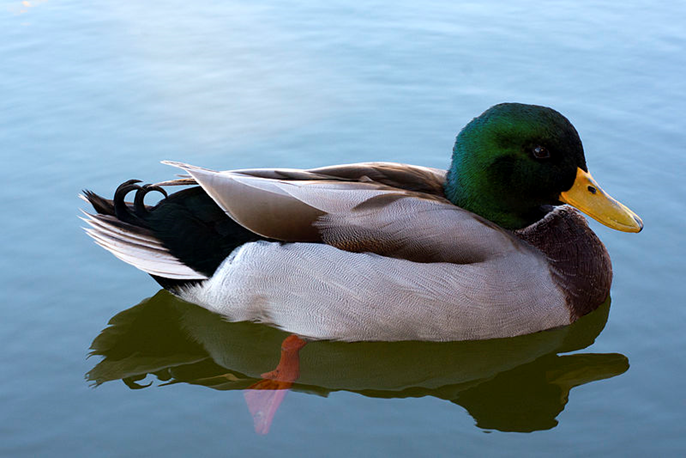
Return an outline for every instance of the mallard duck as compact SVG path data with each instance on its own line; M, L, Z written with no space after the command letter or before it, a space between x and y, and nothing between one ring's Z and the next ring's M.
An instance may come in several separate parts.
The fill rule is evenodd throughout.
M581 140L573 125L559 112L543 106L506 103L493 106L467 124L457 136L449 171L395 163L359 163L306 170L274 169L216 171L177 162L164 162L187 172L187 177L153 185L139 185L139 180L129 180L118 187L112 201L85 190L84 197L98 213L86 216L89 236L117 257L149 274L161 285L183 299L225 316L230 321L259 321L307 338L349 341L451 341L509 337L567 325L595 309L608 298L612 277L609 254L576 208L613 229L638 233L642 228L640 217L605 193L588 172ZM166 197L153 207L143 204L147 192L159 191ZM165 186L193 185L168 196ZM126 194L136 190L133 203L124 202Z

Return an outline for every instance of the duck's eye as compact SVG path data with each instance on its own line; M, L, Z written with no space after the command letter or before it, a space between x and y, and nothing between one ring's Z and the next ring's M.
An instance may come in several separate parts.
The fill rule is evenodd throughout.
M532 153L535 159L545 159L550 157L550 153L548 149L542 146L537 146L533 148Z

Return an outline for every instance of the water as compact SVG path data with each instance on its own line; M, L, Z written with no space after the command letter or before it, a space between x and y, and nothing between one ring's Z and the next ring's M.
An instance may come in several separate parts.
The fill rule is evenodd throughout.
M162 3L49 1L5 2L0 10L0 147L4 166L2 243L0 247L1 320L0 447L1 456L89 456L290 455L362 456L637 455L675 456L684 453L686 347L684 299L686 200L684 145L686 7L678 2L658 6L645 0L604 7L593 2L421 2L273 2ZM112 318L158 292L155 282L96 247L80 230L78 193L84 186L106 195L125 179L164 180L176 172L158 161L172 159L215 168L266 167L312 167L355 161L386 160L447 168L454 136L465 123L491 105L506 100L552 106L568 116L582 135L590 170L607 191L639 213L647 226L640 235L622 234L591 223L612 254L615 273L611 308L568 330L498 343L360 345L321 344L303 349L302 378L284 398L267 435L257 435L242 392L278 361L279 334L259 326L227 324L162 294L127 313L131 316L153 304L153 311L118 340L117 352L87 358L90 345ZM97 376L104 368L114 381Z

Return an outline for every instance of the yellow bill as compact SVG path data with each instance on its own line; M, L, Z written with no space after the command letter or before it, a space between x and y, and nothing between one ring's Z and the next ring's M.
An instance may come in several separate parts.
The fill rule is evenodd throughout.
M599 222L611 228L626 232L640 232L643 227L642 220L631 210L604 192L597 184L590 174L578 168L576 177L571 189L560 194L560 201L573 206Z

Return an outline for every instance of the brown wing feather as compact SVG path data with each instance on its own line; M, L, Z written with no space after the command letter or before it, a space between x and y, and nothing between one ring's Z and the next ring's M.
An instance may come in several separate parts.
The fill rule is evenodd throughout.
M341 165L312 169L310 172L328 176L357 181L371 181L379 183L395 188L444 197L443 185L446 178L446 171L432 168L402 164L377 162L375 163L365 163Z
M438 169L404 164L376 162L329 166L307 170L287 169L254 169L238 170L234 172L252 176L271 179L295 181L304 181L329 180L369 183L378 183L393 188L444 197L443 185L446 177L446 172Z

